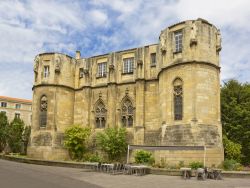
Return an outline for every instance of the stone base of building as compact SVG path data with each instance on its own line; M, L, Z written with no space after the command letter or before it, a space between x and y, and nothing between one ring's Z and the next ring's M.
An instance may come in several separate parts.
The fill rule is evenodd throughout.
M42 146L30 146L32 147L28 147L27 156L30 158L40 159L47 160L69 160L70 158L67 150L60 147Z
M215 148L207 148L206 151L198 150L172 150L156 151L154 152L154 156L156 164L159 164L164 163L167 165L178 165L183 162L185 166L187 166L192 162L198 162L198 161L205 165L207 167L216 167L220 165L224 159L224 152L223 148L217 148L219 147Z

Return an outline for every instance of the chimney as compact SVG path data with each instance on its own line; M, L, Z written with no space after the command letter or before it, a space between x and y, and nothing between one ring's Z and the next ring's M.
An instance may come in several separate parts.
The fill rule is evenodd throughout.
M76 59L77 60L81 58L81 52L77 50L76 53L75 57Z

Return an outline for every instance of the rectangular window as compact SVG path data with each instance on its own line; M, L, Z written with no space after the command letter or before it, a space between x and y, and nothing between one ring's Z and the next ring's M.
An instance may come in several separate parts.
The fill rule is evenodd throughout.
M21 119L20 118L20 113L15 113L15 118Z
M183 36L182 31L178 31L174 33L175 43L175 52L182 52L182 38Z
M106 77L107 69L107 63L105 62L101 63L98 63L98 77Z
M134 58L127 58L123 59L123 73L125 74L129 73L133 73L134 65Z
M21 104L16 104L15 107L16 109L20 109L21 108Z
M44 66L44 78L45 78L49 76L49 66Z
M85 69L81 68L79 70L79 78L83 78L84 74L84 70Z
M7 102L1 102L1 107L7 107Z
M156 53L151 53L150 57L151 55L151 66L156 66Z
M6 116L6 111L1 111L2 114L3 112Z

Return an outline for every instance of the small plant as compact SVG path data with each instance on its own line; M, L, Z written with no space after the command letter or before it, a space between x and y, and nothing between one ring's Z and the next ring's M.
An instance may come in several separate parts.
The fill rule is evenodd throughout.
M189 164L190 168L195 169L202 168L203 166L203 164L202 163L198 161L193 161L195 162L192 162Z
M90 128L84 128L78 125L73 125L73 126L66 129L65 131L65 135L64 146L69 150L70 156L73 158L71 159L81 160L83 157L83 155L86 151L87 153L88 145L88 139L90 135L91 131Z
M235 160L231 159L225 159L227 160L223 161L222 165L223 169L228 170L241 170L242 169L242 165Z
M135 157L135 162L139 164L149 164L151 165L155 162L153 156L152 158L152 153L144 150L140 150L136 152Z
M97 154L88 154L84 157L84 161L95 162L102 162L102 158L96 153Z

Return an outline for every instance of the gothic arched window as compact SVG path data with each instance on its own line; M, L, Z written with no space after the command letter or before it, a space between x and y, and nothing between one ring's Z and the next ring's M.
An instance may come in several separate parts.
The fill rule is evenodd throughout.
M106 120L106 113L107 111L103 102L101 101L99 101L96 106L95 109L95 114L96 128L105 128Z
M123 101L121 111L121 121L123 126L126 127L131 127L133 126L134 118L134 108L132 103L130 99L128 98L127 98Z
M48 103L47 98L45 95L41 97L40 102L40 127L46 127L47 123L47 111Z
M174 97L174 120L182 120L183 116L183 83L181 79L180 78L176 78L178 79L175 79L173 83Z

